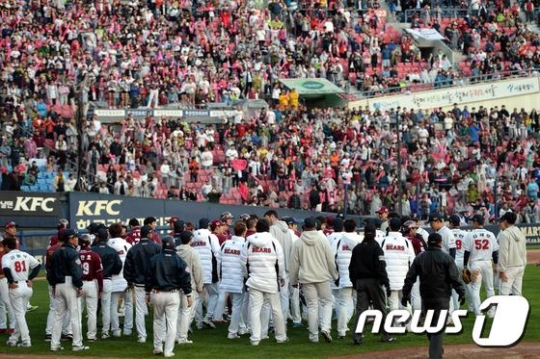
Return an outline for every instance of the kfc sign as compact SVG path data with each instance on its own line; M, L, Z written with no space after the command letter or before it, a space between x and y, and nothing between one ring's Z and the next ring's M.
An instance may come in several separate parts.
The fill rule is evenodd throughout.
M57 216L60 214L59 203L59 196L55 194L49 194L45 195L41 194L33 194L21 192L3 192L0 201L0 215L8 217L11 216Z

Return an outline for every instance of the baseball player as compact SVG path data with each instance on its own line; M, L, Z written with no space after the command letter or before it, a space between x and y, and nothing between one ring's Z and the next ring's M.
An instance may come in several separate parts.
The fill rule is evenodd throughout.
M506 212L500 219L500 227L501 231L498 236L499 246L499 261L498 266L499 280L499 295L511 295L522 296L522 287L523 277L527 261L526 238L520 230L515 224L517 216L512 212Z
M174 237L166 236L162 241L163 251L151 258L145 286L147 300L151 300L154 306L154 319L153 323L154 339L154 347L153 354L158 355L163 354L165 358L174 356L173 350L176 336L178 311L180 303L179 291L181 290L187 297L187 306L191 307L193 303L191 295L192 291L190 273L186 263L176 254ZM166 330L166 338L162 337Z
M181 244L176 247L177 254L185 261L191 273L192 297L193 305L189 307L187 297L183 292L180 292L180 305L177 323L177 343L181 345L184 344L191 344L193 343L188 337L189 328L194 318L196 304L199 299L199 294L202 293L204 287L203 274L204 271L197 251L190 245L193 238L193 233L190 231L184 231L176 236L178 236Z
M404 235L411 243L414 251L416 257L427 249L427 245L421 235L417 234L418 226L416 222L412 220L408 220L403 224L402 231ZM413 310L421 310L420 280L417 280L414 284L411 291L411 305Z
M284 283L283 277L285 276L283 251L278 241L269 233L270 229L269 221L265 219L260 219L256 225L257 233L247 238L246 242L241 255L244 278L248 278L246 284L249 288L249 292L251 335L250 340L251 344L255 346L259 345L261 338L261 311L264 301L267 300L272 310L276 339L278 343L284 343L288 341L286 333L286 329L280 303L279 289Z
M221 214L220 219L226 226L226 227L224 231L225 233L226 239L230 239L232 236L231 229L234 217L231 212L225 212Z
M91 250L90 247L91 242L90 235L84 235L79 238L79 243L80 249L79 254L83 275L83 288L81 297L80 314L82 317L82 310L86 305L87 317L87 340L92 342L97 340L97 318L98 300L103 290L103 269L101 259L99 255Z
M218 301L217 309L222 308L225 304L225 299L228 294L232 303L232 311L230 323L228 330L228 339L235 339L239 338L238 333L240 329L246 330L241 317L242 307L244 296L244 278L242 270L241 253L243 249L245 241L243 237L247 229L245 222L239 220L234 227L234 235L221 246L221 255L220 276L221 280L220 287L220 299L223 298L220 304ZM242 323L243 328L239 328Z
M331 247L335 257L336 266L339 273L339 278L336 282L338 288L336 297L336 310L338 319L337 323L338 335L340 339L344 339L348 330L348 325L353 313L353 286L349 278L349 266L351 259L352 251L356 245L363 240L356 232L357 222L352 219L348 219L342 224L346 232L341 233L341 238L334 241ZM338 220L341 221L341 219L335 219L334 226Z
M201 263L204 269L204 285L207 296L207 311L203 320L202 299L197 302L196 315L197 327L202 329L203 325L215 329L215 325L212 321L219 296L219 282L218 271L220 248L218 238L208 230L210 222L207 218L202 218L199 222L199 229L194 232L194 237L191 245L198 252Z
M130 231L125 235L125 239L130 245L134 245L135 244L139 241L141 237L140 230L140 223L138 219L134 218L131 218L129 222Z
M0 264L0 298L2 310L2 325L3 323L2 330L4 335L7 331L10 335L14 332L15 324L16 319L15 318L9 297L8 282L4 274ZM0 262L3 255L5 254L3 242L3 238L4 237L0 236ZM6 330L7 325L6 318L6 311L9 319L9 331Z
M31 280L36 277L41 267L38 261L32 256L17 249L18 243L16 239L12 237L10 238L5 238L3 242L5 253L2 258L2 266L3 272L7 279L9 290L9 296L13 312L16 318L15 326L15 330L8 340L6 344L10 346L31 347L31 342L29 330L26 321L26 309L29 301L33 293ZM21 340L20 344L17 342Z
M382 241L381 246L384 253L384 258L386 262L386 269L390 284L390 293L388 297L388 305L390 310L404 309L409 310L409 307L401 308L400 302L403 296L402 290L406 276L410 266L414 260L415 255L412 243L401 234L401 222L399 218L393 218L389 220L389 232L387 237Z
M454 236L450 229L444 224L444 220L442 215L438 213L432 213L429 217L429 221L432 229L441 235L443 241L442 246L442 250L447 253L453 258L455 259L456 251L456 246Z
M97 231L95 235L95 240L91 249L100 256L103 268L103 289L100 297L102 312L102 339L105 339L109 338L109 332L111 324L111 313L112 281L112 276L120 274L122 270L122 262L119 255L116 250L107 245L109 234L106 229L102 228Z
M455 262L460 274L464 268L463 265L465 251L465 247L464 243L467 232L461 229L460 226L461 221L460 217L456 215L452 215L449 219L450 228L455 238L456 249L456 253ZM466 301L470 307L470 311L472 311L472 306L470 293L469 286L464 283L461 274L458 278L462 283L465 290L465 295ZM454 290L452 293L453 308L458 310L459 306L459 296Z
M111 332L114 337L120 337L122 333L120 327L119 317L117 308L121 297L124 299L125 306L124 327L123 335L128 336L132 334L133 322L133 298L131 292L126 292L127 282L123 275L123 267L122 270L118 275L112 275L111 318ZM131 246L127 241L120 237L121 236L122 228L121 224L116 223L109 226L109 232L111 237L106 244L116 251L124 265L127 253Z
M56 227L58 231L59 232L63 229L65 229L69 227L69 221L66 219L60 219L58 222ZM59 233L58 233L55 234L50 237L48 248L49 247L56 245L58 242L59 244Z
M150 259L155 255L161 252L161 246L153 242L151 242L149 238L153 232L150 226L143 226L140 231L141 235L140 241L130 248L127 253L124 265L124 277L127 282L127 290L135 292L136 316L135 320L137 329L139 343L145 343L147 336L145 317L148 313L148 309L145 296L145 277L149 267Z
M468 268L473 273L477 273L477 277L475 281L470 283L469 287L473 309L476 315L482 315L479 308L481 303L480 296L480 290L483 281L488 298L494 295L493 278L493 268L492 261L496 266L498 263L498 254L499 246L493 233L483 228L484 220L483 216L478 214L473 216L472 220L473 230L466 235L464 242L464 268ZM488 316L493 317L495 311L491 308L488 312Z
M157 231L156 232L157 223L157 219L154 217L146 217L143 223L144 226L150 226L152 230L151 234L149 239L153 242L158 244L161 245L161 237Z
M60 344L61 334L64 317L70 311L71 327L73 332L72 351L81 351L88 350L89 347L83 345L81 332L81 319L79 315L78 304L78 298L82 295L83 283L82 279L83 275L80 258L76 248L78 244L78 232L67 228L59 239L63 242L62 246L53 253L51 261L51 271L47 273L47 279L49 283L53 288L53 294L56 300L56 307L50 347L51 351L58 351L63 349Z
M305 326L302 323L302 317L300 307L300 289L298 286L294 287L289 283L290 299L290 313L293 323L293 328L300 328ZM297 223L295 219L291 217L286 217L282 220L288 225L291 236L293 243L298 240L301 233L297 229Z

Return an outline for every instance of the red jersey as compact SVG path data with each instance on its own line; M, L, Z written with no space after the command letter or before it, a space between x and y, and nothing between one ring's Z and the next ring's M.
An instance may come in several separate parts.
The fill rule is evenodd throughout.
M58 234L57 234L50 236L49 247L52 246L56 245L59 241Z
M252 235L258 233L254 230L250 230L248 229L246 233L245 238L247 238Z
M125 235L125 240L132 246L139 242L141 237L140 232L140 228L138 227L134 227L130 232Z
M90 281L97 280L98 284L99 292L102 292L103 286L103 269L101 259L98 253L92 251L88 248L83 248L79 253L83 275L83 281Z
M156 232L151 232L149 236L150 241L151 241L157 244L162 245L162 243L161 236Z
M419 255L422 252L426 250L426 245L423 240L415 236L411 237L412 236L407 236L407 240L408 238L411 242L415 253L415 255Z
M221 234L213 233L218 239L219 241L220 246L228 239L229 239L226 233Z
M46 263L45 261L46 266L45 267L47 272L48 272L52 269L50 268L52 261L52 257L54 253L57 249L61 247L62 243L59 243L59 242L54 245L49 247L46 252L46 258L45 256Z

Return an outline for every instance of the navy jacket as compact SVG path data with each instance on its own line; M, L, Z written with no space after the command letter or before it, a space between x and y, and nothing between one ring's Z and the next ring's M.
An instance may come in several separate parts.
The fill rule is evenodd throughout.
M122 270L122 262L118 254L114 249L110 247L104 242L98 242L91 247L91 250L97 253L101 258L103 269L103 279L111 279L112 275L118 275Z
M151 241L147 238L142 238L140 241L130 248L126 256L123 273L128 285L135 284L145 285L145 279L150 263L150 259L161 252L161 246Z
M169 291L181 289L186 294L190 294L192 290L191 285L191 275L185 261L178 256L175 250L167 249L151 258L146 280L145 287L146 292L149 292L154 289L161 291Z
M49 283L53 287L61 283L65 283L65 277L71 276L73 285L77 288L82 288L83 284L82 280L83 274L79 255L75 248L70 243L65 243L53 253L51 264L51 271L47 272L47 279Z

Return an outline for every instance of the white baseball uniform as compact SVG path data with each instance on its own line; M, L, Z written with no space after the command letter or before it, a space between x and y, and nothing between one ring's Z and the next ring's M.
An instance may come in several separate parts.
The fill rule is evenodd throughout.
M493 275L493 271L492 262L493 252L498 251L499 247L496 239L493 233L482 228L469 232L465 238L464 243L465 250L470 253L467 267L472 271L478 271L478 276L475 282L469 283L470 294L474 312L477 316L481 314L479 308L481 303L480 298L480 290L483 280L486 290L487 297L494 296Z
M33 293L32 287L27 284L30 272L40 264L34 257L27 253L14 249L2 257L2 268L9 268L13 279L13 283L17 284L17 288L9 288L9 295L10 300L16 320L14 332L7 341L16 344L20 338L24 346L31 345L30 335L25 316L28 303Z
M119 298L123 295L125 312L124 317L124 335L130 335L133 327L133 297L131 291L124 292L127 287L127 282L123 276L123 267L122 270L118 275L112 275L111 317L111 331L113 335L119 337L121 333L118 310ZM112 248L116 250L120 257L122 264L124 264L127 253L131 246L127 241L122 238L112 238L106 243Z
M456 249L456 253L455 262L460 274L464 267L464 257L465 249L464 242L468 232L465 231L459 228L451 229L455 239ZM468 286L462 280L460 275L459 278L465 288L466 300L469 306L472 311L472 305L471 301L470 290ZM452 294L453 308L458 309L460 308L459 297L453 289Z
M446 226L444 226L440 229L439 229L437 233L441 234L442 240L442 250L450 255L450 251L453 247L455 250L456 246L455 239L454 235L450 229Z

